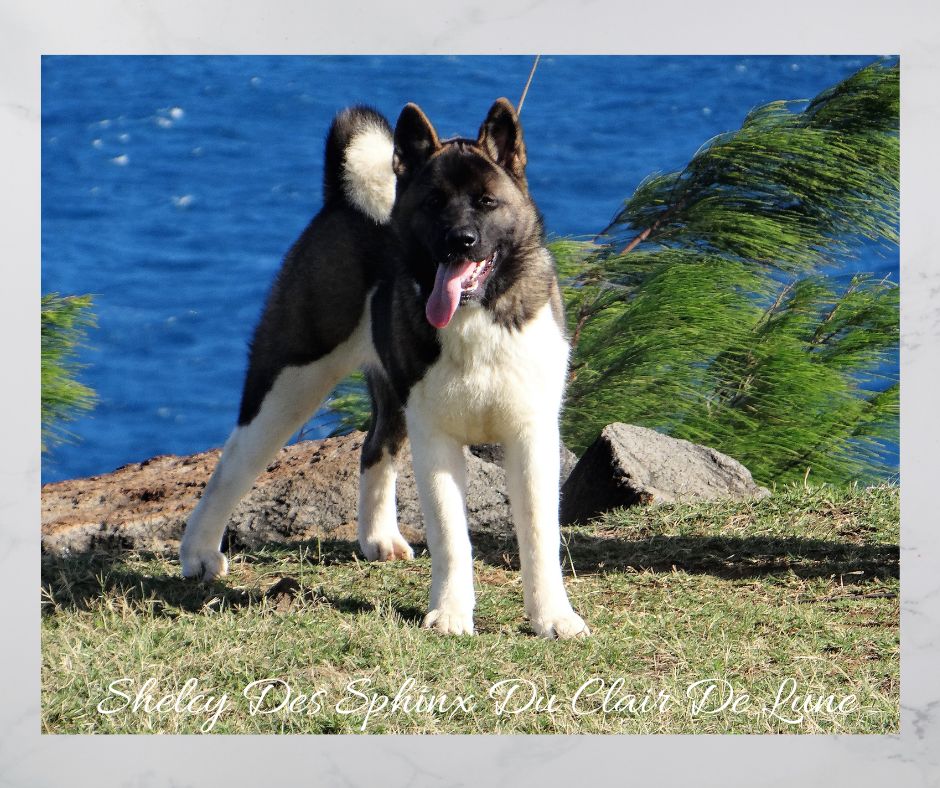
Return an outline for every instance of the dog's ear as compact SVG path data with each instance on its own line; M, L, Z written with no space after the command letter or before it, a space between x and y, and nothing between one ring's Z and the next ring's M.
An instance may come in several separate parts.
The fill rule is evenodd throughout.
M417 105L410 103L403 108L397 121L394 134L393 169L396 175L400 179L414 174L440 146L439 138L429 120Z
M521 127L513 105L505 98L500 98L492 106L479 131L478 143L494 161L510 173L524 189L526 189L525 168L527 160Z

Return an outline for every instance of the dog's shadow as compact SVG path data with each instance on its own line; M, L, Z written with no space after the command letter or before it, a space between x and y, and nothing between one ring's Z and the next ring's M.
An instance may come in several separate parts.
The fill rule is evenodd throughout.
M111 607L122 607L145 611L152 616L175 618L182 612L207 614L223 610L236 610L268 603L268 610L283 613L299 604L324 605L347 614L369 613L377 610L374 603L362 597L332 593L328 587L322 585L317 588L303 587L291 576L281 576L276 582L241 586L233 583L231 577L208 582L184 579L176 572L144 572L138 566L153 561L157 567L165 567L168 555L160 553L135 551L133 564L121 553L102 553L63 557L43 556L41 563L41 607L43 615L53 615L57 609L88 611L107 598ZM318 559L326 565L355 563L355 542L337 540L316 545L322 552ZM407 623L420 624L426 612L414 606L394 605L393 610ZM263 553L251 557L252 564L283 563L283 556ZM314 546L294 543L282 546L294 551ZM233 546L233 556L238 554L238 548Z
M565 571L585 575L609 572L634 572L707 574L729 580L792 574L803 579L838 577L841 584L860 584L899 577L899 546L890 544L861 544L794 537L652 536L638 541L575 532L566 532L561 554ZM363 613L375 610L375 604L361 597L332 594L327 583L315 590L302 588L293 578L283 578L270 587L234 585L229 579L207 583L192 582L172 573L143 573L119 554L42 558L43 609L46 614L60 608L87 610L105 596L138 607L148 607L154 615L175 617L181 611L194 612L241 608L270 600L275 610L291 606L297 599L329 606L345 613ZM326 566L359 562L357 543L344 540L321 540L281 545L304 556L305 560ZM519 568L518 548L512 534L477 534L472 537L475 558L491 565L515 570ZM283 553L276 549L246 553L254 565L283 563ZM420 623L424 612L412 606L396 606L395 610L405 621ZM139 562L161 559L167 558L157 554L135 553ZM425 544L413 544L417 556L427 553ZM233 556L242 551L237 544L229 546Z

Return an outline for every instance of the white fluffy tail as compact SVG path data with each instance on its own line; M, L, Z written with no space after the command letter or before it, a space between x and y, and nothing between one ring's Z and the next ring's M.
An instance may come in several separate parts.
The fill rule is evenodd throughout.
M358 106L342 110L334 120L327 140L326 151L324 194L325 202L341 199L376 222L382 224L388 222L395 196L395 177L392 169L393 139L391 127L383 116L371 108Z

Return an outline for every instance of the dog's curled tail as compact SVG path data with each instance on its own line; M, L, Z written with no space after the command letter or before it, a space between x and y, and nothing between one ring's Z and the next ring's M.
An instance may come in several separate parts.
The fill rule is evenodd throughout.
M360 211L377 223L388 222L395 196L395 177L392 169L393 139L392 129L384 116L368 106L355 106L343 110L334 118L326 143L324 178L324 205L339 200Z

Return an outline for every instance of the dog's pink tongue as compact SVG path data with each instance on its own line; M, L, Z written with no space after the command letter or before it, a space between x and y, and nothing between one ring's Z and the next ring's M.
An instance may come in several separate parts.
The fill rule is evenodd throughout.
M433 289L426 306L426 316L429 322L437 328L443 328L450 322L460 302L461 290L461 282L469 273L475 264L473 261L462 261L451 265L438 265Z

